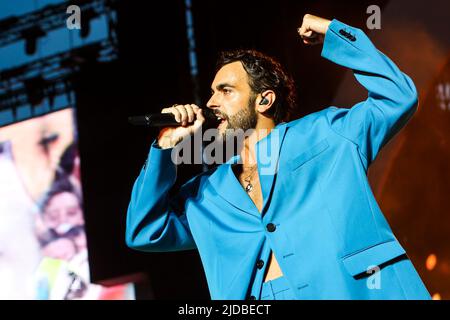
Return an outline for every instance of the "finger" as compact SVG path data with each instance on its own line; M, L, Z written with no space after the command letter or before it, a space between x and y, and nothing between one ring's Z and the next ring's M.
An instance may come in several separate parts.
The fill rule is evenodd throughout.
M181 122L184 127L187 124L188 116L186 109L187 108L183 105L180 105L176 106L176 108L180 113L181 115Z
M314 36L314 34L312 30L307 30L309 31L305 31L302 35L304 37L310 38Z
M203 115L203 110L201 108L197 107L194 111L196 116L196 121L198 120L202 122L206 120L205 119Z
M190 123L194 122L195 116L194 110L193 109L193 105L191 104L186 106L186 110L188 115L188 122Z
M179 105L175 104L171 107L166 109L170 112L168 113L172 113L175 117L175 119L177 122L181 122L181 114L177 109L176 107Z
M199 122L203 123L206 120L203 114L203 109L197 106L198 105L193 105L192 104L195 115L195 122L199 121Z
M199 129L203 124L205 121L205 119L202 112L203 112L203 110L199 108L197 109L195 109L196 117L196 119L192 127L194 131Z
M302 25L298 30L299 35L302 36L303 36L304 33L307 32L307 29L305 25L303 23Z
M169 108L163 108L161 111L161 113L171 113L175 116L175 120L178 122L180 122L181 118L181 115L175 107L177 105L175 105Z
M170 107L170 112L175 116L175 120L180 123L182 119L182 115L181 114L176 107L172 107L171 109Z

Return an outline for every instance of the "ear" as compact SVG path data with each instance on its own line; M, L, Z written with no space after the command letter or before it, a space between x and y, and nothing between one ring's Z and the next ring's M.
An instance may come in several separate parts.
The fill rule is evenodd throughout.
M256 101L256 110L261 113L265 113L272 106L275 101L276 97L275 92L271 90L266 90L259 95Z

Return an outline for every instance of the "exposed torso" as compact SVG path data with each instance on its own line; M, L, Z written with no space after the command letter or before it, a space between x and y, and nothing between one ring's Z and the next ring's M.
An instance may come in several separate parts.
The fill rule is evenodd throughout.
M257 170L243 169L242 165L237 165L233 167L234 173L245 190L248 185L249 175L252 187L251 191L247 193L253 202L260 213L262 209L263 201L261 186ZM272 251L272 253L268 262L264 261L269 264L268 265L264 279L264 282L277 278L283 275L279 265Z

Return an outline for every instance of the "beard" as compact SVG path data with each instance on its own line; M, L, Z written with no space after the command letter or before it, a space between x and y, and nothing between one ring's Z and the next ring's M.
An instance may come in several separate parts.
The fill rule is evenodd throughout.
M249 99L246 107L238 112L234 115L230 116L223 114L222 115L227 121L227 126L221 136L224 141L234 137L236 130L241 130L244 132L251 129L255 129L257 124L257 114L255 109L254 104L256 100L256 95L252 95Z

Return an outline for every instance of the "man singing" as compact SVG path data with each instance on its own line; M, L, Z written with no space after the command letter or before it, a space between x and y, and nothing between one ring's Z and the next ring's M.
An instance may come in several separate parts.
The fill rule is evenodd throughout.
M233 129L251 130L238 154L219 166L195 177L183 185L177 194L168 196L176 180L176 164L172 161L171 152L177 144L200 130L205 119L200 108L194 105L176 105L161 112L173 114L181 126L163 128L150 149L147 161L134 184L127 215L126 243L133 249L152 252L198 249L206 275L212 299L431 299L429 294L408 257L389 227L371 191L367 176L368 168L380 150L409 120L417 108L417 93L411 79L400 71L392 61L378 51L362 31L335 20L329 20L306 14L298 32L306 45L323 43L322 57L353 70L356 78L368 91L368 98L349 109L332 107L289 122L295 103L294 84L279 63L259 52L238 50L221 54L212 87L212 95L207 105L221 120L218 130L225 136ZM266 170L267 151L277 170Z

